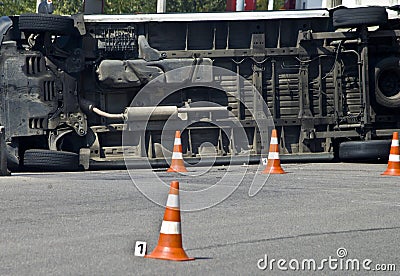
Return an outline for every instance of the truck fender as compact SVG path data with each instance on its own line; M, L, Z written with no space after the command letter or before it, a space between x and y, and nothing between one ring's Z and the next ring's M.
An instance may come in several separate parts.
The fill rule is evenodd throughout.
M7 16L1 16L0 19L0 48L3 41L4 37L9 29L10 29L13 24L12 20Z

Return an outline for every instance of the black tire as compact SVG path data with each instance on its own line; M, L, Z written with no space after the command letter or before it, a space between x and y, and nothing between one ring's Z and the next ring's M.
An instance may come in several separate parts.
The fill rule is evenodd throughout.
M391 141L389 140L372 140L370 141L356 141L342 142L339 146L339 159L342 161L387 161L389 156L390 151Z
M390 57L384 59L378 63L375 67L375 95L377 103L385 107L394 108L400 108L400 58L396 57Z
M23 14L19 16L19 27L21 31L32 33L39 33L48 32L56 34L65 35L72 34L76 32L74 25L74 20L70 17L58 15L48 14Z
M35 149L25 150L24 159L24 168L31 170L38 171L75 171L79 169L79 155L75 153L68 152L47 150Z
M357 27L362 25L371 26L381 25L387 23L388 19L388 15L386 11L385 7L363 7L359 8L344 8L338 9L333 12L333 26L336 28L350 28Z

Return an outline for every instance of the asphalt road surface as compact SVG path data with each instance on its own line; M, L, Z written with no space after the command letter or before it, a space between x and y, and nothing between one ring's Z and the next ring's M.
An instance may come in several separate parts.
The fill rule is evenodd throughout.
M269 275L281 273L288 275L332 274L339 275L398 275L400 268L400 177L385 177L380 175L387 166L383 164L338 164L283 164L287 174L270 176L266 184L256 196L249 197L248 192L251 179L255 174L255 167L250 166L243 181L230 197L213 207L194 212L182 212L183 243L187 254L197 259L189 262L176 262L150 259L134 256L135 241L146 241L149 253L156 245L165 208L158 206L139 192L126 171L103 171L68 173L23 173L0 178L0 275ZM178 176L159 171L154 174L167 182L178 178L182 188L189 191L207 187L217 180L223 180L225 174L240 180L242 165L230 168L214 167L209 172L195 176ZM154 176L143 170L130 172L139 183L151 183ZM191 207L190 196L181 194L181 204ZM223 183L228 190L236 185L230 180ZM377 273L374 269L394 270L394 264L397 271ZM358 261L361 271L356 272ZM315 261L315 272L311 259Z

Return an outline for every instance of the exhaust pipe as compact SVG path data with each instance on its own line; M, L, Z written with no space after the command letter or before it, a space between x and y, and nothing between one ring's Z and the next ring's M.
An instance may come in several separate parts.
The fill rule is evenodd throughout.
M229 106L225 107L189 107L179 108L175 106L166 106L144 107L127 107L124 112L125 113L115 114L107 113L92 105L87 108L93 112L100 116L112 119L119 119L127 121L153 120L166 120L173 116L177 117L181 114L185 113L206 112L212 112L231 111L232 107Z

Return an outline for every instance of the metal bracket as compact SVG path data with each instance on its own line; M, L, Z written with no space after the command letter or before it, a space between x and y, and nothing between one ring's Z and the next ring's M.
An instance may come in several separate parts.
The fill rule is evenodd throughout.
M161 57L161 53L157 50L151 47L143 34L138 36L138 41L139 57L147 61L156 61L160 59Z
M263 33L253 33L252 35L251 44L252 54L255 56L265 56L265 34Z
M74 27L79 31L80 35L85 35L86 33L85 25L84 22L84 18L83 14L74 14L76 15L71 15L71 17L74 21Z
M73 127L78 135L80 136L84 136L87 132L87 122L86 115L82 113L78 112L76 113L72 113L68 114L67 123L69 125Z

